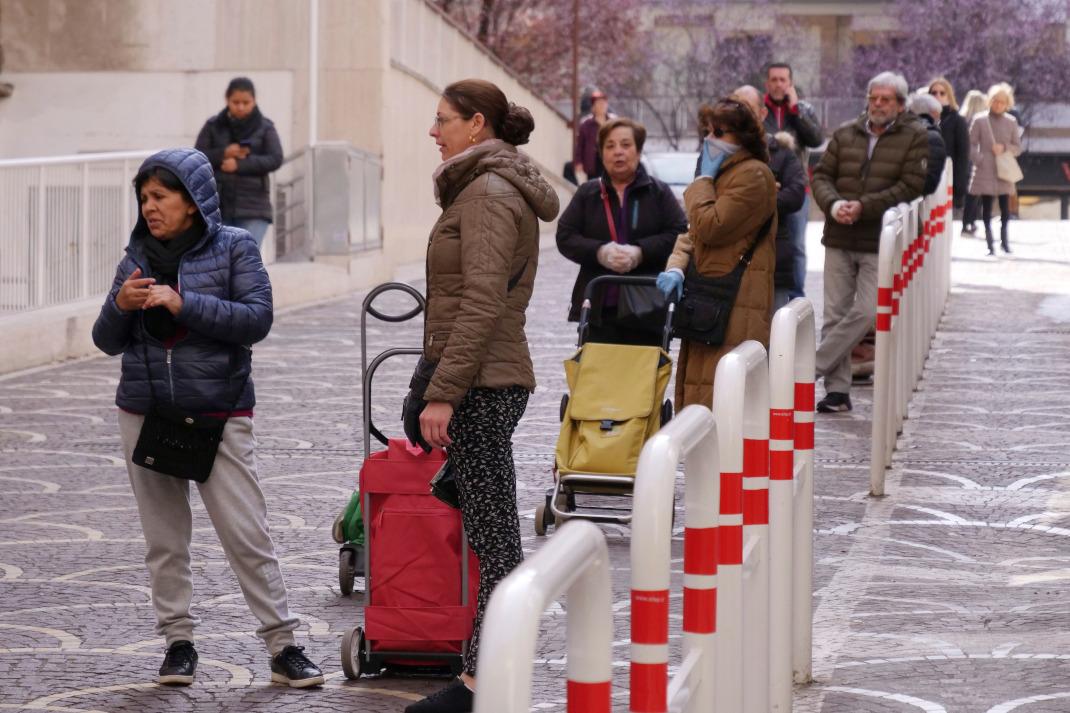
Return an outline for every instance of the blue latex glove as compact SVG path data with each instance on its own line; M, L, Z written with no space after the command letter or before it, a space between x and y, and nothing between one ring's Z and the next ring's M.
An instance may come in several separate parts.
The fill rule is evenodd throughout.
M676 270L661 272L656 279L656 286L667 298L671 298L672 293L676 291L676 298L678 299L682 296L684 279L683 275L677 271Z
M704 141L700 165L700 176L715 177L720 166L727 156L726 154L714 148L711 151L710 140L708 139Z

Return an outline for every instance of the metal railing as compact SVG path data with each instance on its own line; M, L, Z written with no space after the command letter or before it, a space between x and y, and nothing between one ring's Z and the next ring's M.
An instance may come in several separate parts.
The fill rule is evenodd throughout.
M311 147L307 146L287 157L274 178L273 197L276 250L276 260L283 261L311 260L314 256L344 255L380 247L382 243L381 197L382 191L382 161L378 156L357 149L345 142L320 142Z
M140 163L152 151L135 151L40 158L0 160L0 315L57 305L102 294L111 286L117 264L127 243L137 210L131 182Z

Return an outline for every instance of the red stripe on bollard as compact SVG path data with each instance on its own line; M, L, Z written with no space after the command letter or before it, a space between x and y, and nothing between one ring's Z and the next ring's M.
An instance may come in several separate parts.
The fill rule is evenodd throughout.
M813 450L814 446L814 432L815 424L812 422L797 422L795 426L795 448L797 451L804 450Z
M719 529L718 542L720 551L719 564L724 565L742 565L743 526L739 525L726 526L722 525Z
M815 408L815 386L814 382L796 382L794 393L794 407L796 412L813 412Z
M721 483L720 506L722 514L741 514L743 510L742 505L742 473L721 473Z
M630 680L630 696L629 703L630 711L638 713L665 713L667 709L667 693L668 663L649 664L632 662L630 666L631 675ZM573 697L569 696L570 705Z
M793 417L794 413L793 409L770 409L770 440L791 440L793 436Z
M716 616L717 592L716 588L706 589L695 589L684 587L683 598L683 630L688 633L703 634L711 634L716 632Z
M892 304L892 288L886 287L878 287L877 304L879 306L890 307Z
M743 503L744 507L743 516L744 525L765 525L769 523L769 498L768 489L762 489L760 490L745 490L743 493Z
M570 681L567 682L567 713L610 713L612 700L611 691L611 685L609 681L593 683Z
M892 315L887 313L878 313L876 317L876 327L877 331L888 332L891 328L891 319Z
M652 644L659 645L668 643L668 625L669 611L668 590L633 590L631 594L632 620L632 642L638 644Z
M684 574L709 575L717 575L718 527L708 527L706 528L685 528L684 545Z
M768 475L768 439L749 439L745 438L743 450L743 477L762 477Z
M775 450L770 451L770 479L780 481L790 481L793 479L794 467L794 453L790 450L783 451Z

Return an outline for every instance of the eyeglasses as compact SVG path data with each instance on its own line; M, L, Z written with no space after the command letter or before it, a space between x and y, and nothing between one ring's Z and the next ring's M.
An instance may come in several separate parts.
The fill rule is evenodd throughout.
M870 104L887 104L892 103L897 101L897 98L881 95L869 95L867 98Z
M455 119L462 118L458 115L448 117L444 117L436 115L433 121L434 125L437 129L441 130L445 124Z

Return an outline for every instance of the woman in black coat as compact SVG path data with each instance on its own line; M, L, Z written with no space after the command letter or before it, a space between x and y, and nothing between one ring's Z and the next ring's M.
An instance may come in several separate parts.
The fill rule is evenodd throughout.
M215 172L224 224L245 229L252 234L259 248L273 216L269 193L269 174L282 166L283 154L280 139L272 121L262 115L256 103L255 87L249 78L237 77L230 81L226 91L227 106L218 114L208 119L198 135L195 146L207 156Z
M605 171L601 178L589 181L580 186L558 221L556 239L559 252L581 266L574 286L568 320L578 321L584 293L588 283L595 277L612 274L656 277L662 271L679 235L687 231L687 220L679 203L669 186L646 173L639 160L646 135L645 127L629 119L619 117L604 124L598 133L598 145ZM619 288L611 286L594 296L592 324L588 337L592 341L638 344L660 344L663 324L660 318L645 320L638 324L618 320ZM607 216L612 216L612 229Z
M930 82L929 93L939 101L942 107L939 126L947 156L952 159L954 188L953 199L953 207L960 210L964 204L970 172L970 164L969 155L970 147L968 126L966 121L959 113L959 106L956 100L953 87L947 79L940 77Z

